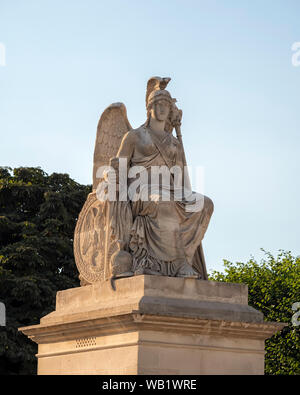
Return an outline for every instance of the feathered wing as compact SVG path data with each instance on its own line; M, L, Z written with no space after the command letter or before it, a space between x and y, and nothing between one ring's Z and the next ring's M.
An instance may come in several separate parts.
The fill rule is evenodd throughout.
M109 160L116 155L120 146L123 137L125 133L132 129L127 117L127 113L125 105L122 103L113 103L107 108L103 112L98 123L97 131L94 154L93 179L93 190L96 190L99 180L96 176L98 167L109 165Z

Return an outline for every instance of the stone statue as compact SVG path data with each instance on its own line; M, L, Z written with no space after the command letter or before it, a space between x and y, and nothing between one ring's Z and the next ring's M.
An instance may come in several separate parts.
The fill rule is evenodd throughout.
M207 229L213 210L213 203L208 197L192 192L186 166L186 161L180 129L182 113L176 106L176 101L165 88L169 84L170 78L153 77L148 80L146 95L147 120L140 128L132 129L128 120L124 104L118 103L112 104L104 111L99 120L94 154L93 190L87 199L77 221L74 238L74 250L76 263L80 273L81 285L85 285L111 278L125 277L142 274L197 278L207 280L205 261L201 242ZM176 137L171 133L175 127ZM109 196L116 196L112 200Z

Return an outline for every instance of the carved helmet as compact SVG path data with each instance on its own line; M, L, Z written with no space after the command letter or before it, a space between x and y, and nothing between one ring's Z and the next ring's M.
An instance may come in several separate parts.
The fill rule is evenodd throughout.
M174 98L173 100L170 94L167 90L164 90L171 79L172 78L166 77L163 78L159 77L153 77L148 80L147 86L146 97L146 105L147 111L151 105L156 101L160 99L164 99L168 101L170 104L174 103Z
M147 119L145 125L148 125L150 118L150 111L152 104L161 99L167 100L170 104L170 108L171 110L167 121L165 126L165 130L172 133L174 120L178 111L178 110L175 104L177 100L171 96L169 92L165 89L171 78L167 77L162 78L160 77L153 77L148 80L147 86L146 97Z
M173 100L170 94L167 90L155 90L151 92L148 98L147 104L146 105L148 110L151 105L157 101L163 99L169 102L170 106L171 105L173 104Z

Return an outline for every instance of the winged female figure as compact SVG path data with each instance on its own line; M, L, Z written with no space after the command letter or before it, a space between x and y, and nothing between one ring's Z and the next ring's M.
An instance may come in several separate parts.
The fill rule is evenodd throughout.
M101 280L111 277L124 277L133 275L146 274L207 279L206 266L201 243L207 229L213 210L213 204L210 198L191 191L188 180L176 177L176 169L180 170L181 174L186 175L186 162L180 130L182 112L176 107L176 101L165 88L171 79L154 77L148 80L146 97L147 121L137 129L132 129L127 119L125 106L120 103L112 105L102 114L98 126L94 158L93 192L89 198L93 203L89 210L98 205L102 207L102 217L103 225L100 229L98 239L105 240L105 251L102 265ZM77 225L77 239L73 242L78 246L76 262L79 270L87 266L93 269L91 262L82 262L78 265L77 261L83 257L81 245L87 245L77 241L84 232L79 225L88 215L86 210L84 215L79 217ZM97 199L100 186L113 184L117 184L117 199L113 201ZM120 199L120 188L122 184L119 176L121 163L126 163L126 183L128 187L126 198ZM169 171L168 183L161 173L162 169ZM81 273L87 283L95 282L87 276ZM154 183L153 170L160 172ZM105 172L97 172L104 166L108 166ZM171 133L175 127L177 137ZM148 192L145 199L145 188Z

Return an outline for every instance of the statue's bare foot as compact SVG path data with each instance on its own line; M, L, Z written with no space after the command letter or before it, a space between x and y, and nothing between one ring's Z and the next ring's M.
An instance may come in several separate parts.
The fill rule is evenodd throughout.
M200 274L195 271L191 266L186 263L180 268L180 269L177 274L176 277L193 278L201 278Z

